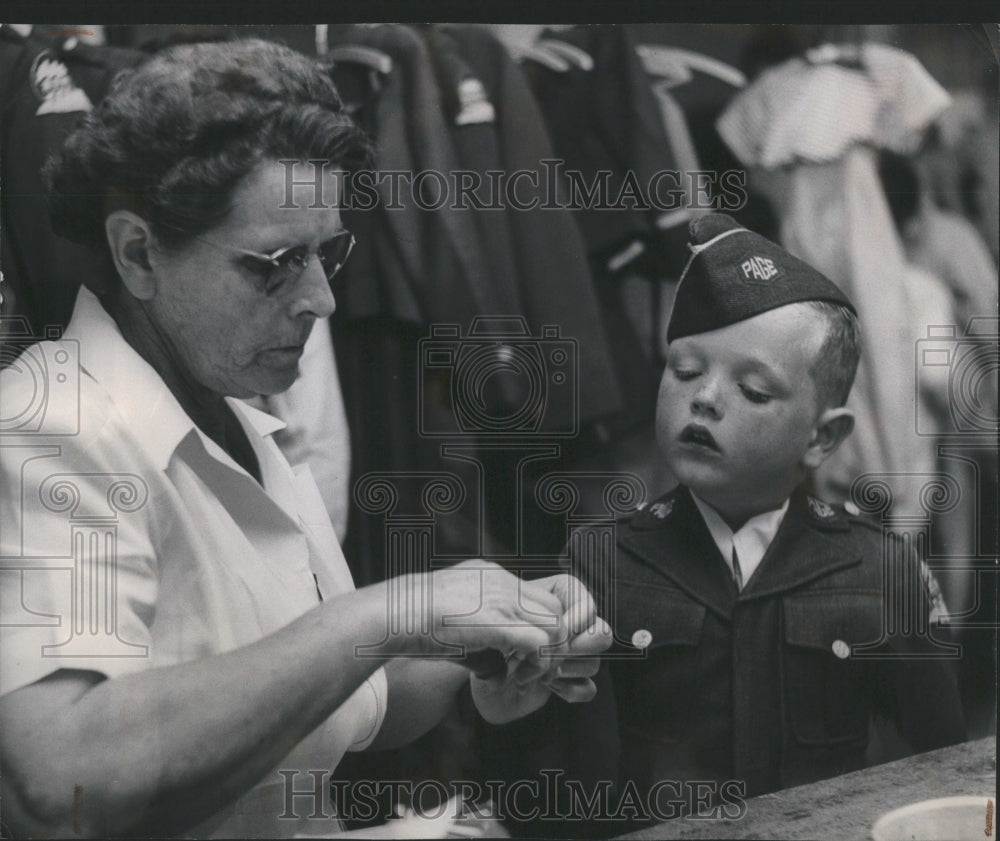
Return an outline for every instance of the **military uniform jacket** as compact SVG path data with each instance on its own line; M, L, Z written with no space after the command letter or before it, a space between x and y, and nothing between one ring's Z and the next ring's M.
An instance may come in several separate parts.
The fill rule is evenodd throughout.
M632 779L643 791L658 780L745 780L749 796L844 773L864 766L873 719L879 715L895 723L908 751L919 752L963 740L964 731L952 660L929 637L914 632L925 627L934 600L915 560L906 558L884 576L882 529L803 493L793 497L778 531L760 565L740 593L688 490L679 488L618 524L615 566L601 587L593 565L574 557L574 568L588 583L614 629L616 641L600 672L599 692L614 691L620 747L620 780ZM886 589L910 609L906 623L887 607ZM583 734L609 722L583 722ZM910 633L886 633L886 616L895 627ZM942 633L931 623L930 634Z

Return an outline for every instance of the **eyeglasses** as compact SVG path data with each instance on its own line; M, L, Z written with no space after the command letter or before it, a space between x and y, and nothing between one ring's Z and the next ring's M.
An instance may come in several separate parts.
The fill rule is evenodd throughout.
M305 245L285 246L267 254L215 242L199 237L200 241L214 247L234 252L243 256L251 270L263 278L265 291L270 295L287 285L294 283L307 269L311 254ZM351 231L343 230L319 245L316 253L329 283L343 267L352 251L356 241Z

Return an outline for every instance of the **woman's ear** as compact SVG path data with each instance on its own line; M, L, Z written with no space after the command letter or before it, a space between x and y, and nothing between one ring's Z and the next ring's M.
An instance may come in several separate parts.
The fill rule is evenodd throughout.
M113 263L125 286L133 296L141 300L149 300L156 294L156 276L151 263L149 254L153 241L151 231L148 224L143 218L128 210L115 210L105 219L105 229Z
M855 420L853 412L845 407L825 409L818 418L803 459L803 465L808 469L813 470L819 467L840 445L852 432Z

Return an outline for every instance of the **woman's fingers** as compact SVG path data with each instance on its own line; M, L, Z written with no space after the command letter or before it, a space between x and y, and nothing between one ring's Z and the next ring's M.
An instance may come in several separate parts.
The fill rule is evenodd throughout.
M564 606L558 595L543 587L524 581L491 561L471 560L427 576L433 584L431 605L433 636L435 642L447 644L461 644L471 651L492 647L506 654L516 652L522 660L532 657L541 662L543 670L548 668L550 646L565 636L562 626ZM415 601L408 598L398 602L405 609Z
M582 581L569 573L563 573L534 581L535 585L543 588L557 597L562 605L567 629L571 638L590 626L597 617L595 604L591 595Z
M569 654L574 655L600 654L609 648L613 641L612 629L603 618L596 617L591 625L582 632L577 634L569 643Z
M554 679L571 678L584 678L591 677L596 674L600 666L600 659L596 657L571 657L564 660L558 665L554 671Z
M546 683L551 692L569 703L577 703L588 702L595 697L597 691L595 682L589 678L554 678Z
M434 639L445 644L461 643L470 651L492 648L504 653L510 664L506 675L520 685L526 685L555 670L561 663L599 654L611 644L611 633L606 623L596 615L593 600L580 580L566 573L534 581L525 581L492 562L472 560L433 574ZM593 673L587 663L582 663L572 667L569 677L586 677Z
M603 619L597 618L584 632L573 638L567 646L561 646L558 654L554 654L548 661L548 668L543 668L544 662L530 658L519 665L512 675L518 685L525 685L532 680L541 679L547 686L552 680L588 678L596 674L600 666L600 658L597 656L608 648L612 641L612 631Z

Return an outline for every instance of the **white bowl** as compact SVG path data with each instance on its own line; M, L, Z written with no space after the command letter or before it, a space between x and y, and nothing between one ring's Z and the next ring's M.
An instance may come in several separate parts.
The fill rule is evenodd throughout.
M876 841L974 841L989 841L996 838L995 799L984 796L956 796L912 803L883 815L877 820L872 829L872 838Z

